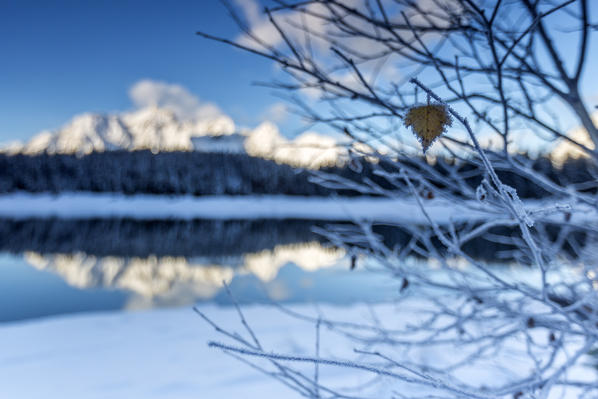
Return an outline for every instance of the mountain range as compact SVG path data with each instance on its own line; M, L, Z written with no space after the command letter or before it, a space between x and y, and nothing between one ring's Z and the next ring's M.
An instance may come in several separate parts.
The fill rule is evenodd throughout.
M293 139L288 139L282 135L275 124L267 121L251 129L238 129L230 117L221 113L216 113L200 118L182 118L171 108L152 105L132 111L116 114L87 113L76 116L62 127L52 131L44 130L23 144L18 142L0 148L0 152L12 154L21 153L34 155L39 153L60 154L78 154L82 155L97 152L120 150L150 150L154 152L173 151L230 152L242 152L252 156L273 160L277 162L299 167L314 167L343 164L348 158L347 146L337 142L334 138L312 132L306 132ZM564 140L552 149L551 158L557 163L561 163L568 157L576 158L584 155L576 148ZM575 139L593 149L585 129L576 129L569 133ZM598 112L592 116L598 123Z
M282 136L276 125L270 122L265 122L252 129L246 129L238 132L232 118L221 114L206 118L193 120L182 120L170 109L151 106L122 114L104 114L86 113L75 117L64 126L53 131L43 131L25 143L14 143L8 147L4 148L4 152L14 153L37 154L45 152L50 154L73 153L84 155L93 152L120 150L150 150L154 152L169 151L189 151L193 150L219 152L229 152L231 148L238 148L247 154L301 167L315 167L339 163L346 155L346 149L341 146L331 137L308 132L290 140ZM204 146L207 140L210 144L204 147L193 146L199 137ZM231 147L231 142L237 142L237 147Z

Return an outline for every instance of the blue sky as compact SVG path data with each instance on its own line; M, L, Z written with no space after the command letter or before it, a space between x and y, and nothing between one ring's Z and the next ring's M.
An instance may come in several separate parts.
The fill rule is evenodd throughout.
M198 30L235 39L239 30L218 0L179 0L175 2L148 0L77 1L73 0L34 1L28 0L1 0L0 5L0 143L15 140L26 140L43 129L57 129L76 115L85 112L122 112L134 107L127 91L136 83L145 79L179 85L187 89L202 101L214 104L241 126L254 126L265 119L273 119L268 110L282 102L267 88L255 86L251 82L272 80L277 70L271 62L222 44L203 39L194 34ZM299 119L291 117L284 120L276 120L284 134L291 137L300 131ZM595 96L598 92L596 73L589 72L583 89L586 96ZM588 69L597 64L598 52L591 52ZM244 5L253 4L254 0L242 0ZM598 7L592 9L595 17Z
M0 142L27 139L41 130L58 128L78 113L122 111L133 107L126 91L141 78L180 84L204 101L214 103L241 125L255 125L262 119L269 107L280 101L266 88L253 86L252 82L268 79L274 70L271 63L221 44L208 41L195 35L197 29L234 38L238 29L218 0L145 1L135 0L109 1L79 1L57 0L51 1L3 0L0 4Z

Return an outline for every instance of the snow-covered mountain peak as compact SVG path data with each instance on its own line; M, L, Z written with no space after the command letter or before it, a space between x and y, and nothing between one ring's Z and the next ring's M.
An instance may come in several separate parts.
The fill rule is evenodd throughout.
M121 119L128 125L144 126L149 127L156 126L156 127L174 124L181 124L174 111L167 108L160 108L154 105L146 107L130 112L122 114Z
M276 150L278 148L286 143L286 141L280 133L278 127L269 121L267 121L262 123L248 133L248 137L245 143L245 148L248 154L260 157L269 158Z
M49 153L88 153L94 151L102 151L118 149L129 144L130 139L125 128L117 116L86 113L75 117L66 125L54 132L44 131L39 134L29 141L23 148L23 152L28 153L37 153L45 151Z
M194 149L193 137L205 137L202 148L194 148L199 151L204 151L206 147L211 151L227 152L230 146L215 137L227 135L238 142L238 147L247 154L297 166L317 167L323 164L335 164L345 151L338 148L334 139L311 132L303 134L293 141L285 138L274 123L266 121L254 128L235 135L236 127L232 119L224 114L213 113L202 118L182 119L172 109L150 105L136 110L121 114L100 114L86 113L75 117L64 126L54 131L43 131L21 147L14 145L4 151L12 153L21 152L28 154L46 153L70 153L83 154L121 149L126 150L150 149L155 152L164 151L189 151ZM214 137L212 145L206 145L205 140L210 140Z
M229 135L233 134L236 130L235 124L231 118L225 115L220 115L215 117L202 119L192 122L193 126L194 136L201 136L208 135L212 136Z
M250 132L245 143L246 152L250 155L274 160L277 162L289 164L295 166L317 168L324 165L334 165L347 157L347 153L346 149L339 145L335 139L329 136L325 136L312 132L307 132L300 135L293 140L289 140L280 134L277 126L270 122L264 122Z
M169 151L180 150L187 151L192 149L191 137L198 136L232 134L235 130L234 122L226 115L216 115L200 120L180 120L172 109L149 106L144 108L119 115L111 114L110 115L87 113L76 116L64 126L54 131L44 131L34 137L20 148L21 152L32 154L44 152L53 153L73 153L86 154L94 151L98 152L121 149L127 150L148 149L155 151ZM11 148L11 152L17 152L16 148Z

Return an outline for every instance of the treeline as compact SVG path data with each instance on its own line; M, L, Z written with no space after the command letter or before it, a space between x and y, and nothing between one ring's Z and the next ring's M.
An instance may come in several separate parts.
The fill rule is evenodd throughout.
M311 182L313 172L242 154L203 153L197 152L166 152L155 154L149 151L112 151L81 156L66 154L12 155L0 154L0 193L23 191L38 193L43 192L54 193L72 191L161 194L178 195L232 195L271 194L317 196L341 195L346 196L358 195L357 190L329 188ZM571 159L558 169L545 157L533 161L533 168L552 181L562 186L582 184L584 190L595 192L597 179L594 165L587 159ZM324 171L357 182L369 179L387 189L397 189L373 172L373 165L363 161L359 167L328 167ZM498 169L498 173L504 183L516 188L521 198L539 198L548 194L532 181L507 170ZM472 163L462 163L458 168L458 173L465 178L468 186L477 187L483 176L481 168ZM447 175L453 167L449 162L441 160L431 166L441 175ZM382 168L396 172L396 168L389 164L379 164Z
M309 173L270 161L241 154L202 153L196 152L166 152L155 154L149 151L112 151L79 156L67 154L48 155L44 154L30 156L26 155L0 156L0 192L26 191L31 192L49 192L54 193L68 191L111 192L121 192L127 194L146 193L150 194L229 195L269 194L308 195L328 195L331 191L309 182Z
M532 169L549 181L561 187L569 187L581 192L596 193L598 186L598 168L594 161L588 158L569 158L562 165L557 166L548 158L544 157L533 159L525 155L515 155L513 161L525 164L529 162ZM554 194L547 191L532 177L528 178L512 171L509 165L504 165L497 161L494 167L501 182L516 189L518 196L522 198L542 198ZM457 170L457 174L463 177L470 187L476 188L487 175L482 167L473 163L461 163ZM452 168L452 161L439 160L434 167L441 175L447 175Z

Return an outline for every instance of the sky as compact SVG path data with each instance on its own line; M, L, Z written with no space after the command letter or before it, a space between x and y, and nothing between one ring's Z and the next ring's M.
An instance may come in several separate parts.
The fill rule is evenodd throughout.
M0 0L0 142L25 141L41 131L60 128L76 115L86 112L112 113L126 111L144 105L138 94L139 83L153 83L155 90L165 90L169 93L184 92L186 101L217 110L230 116L239 127L254 127L265 119L277 123L286 136L293 137L301 132L302 126L298 118L285 113L284 102L269 89L255 85L256 81L270 81L281 72L269 61L226 45L201 38L194 33L198 30L233 39L239 36L240 31L219 0L178 0L174 2L151 0L117 0L95 1L57 0L50 1L14 0ZM259 0L233 0L250 22L259 22ZM585 93L598 99L597 74L587 73L590 79L584 88ZM593 60L588 60L588 65L597 65L598 52L591 52Z
M56 0L52 1L2 0L0 6L0 141L25 140L42 130L59 128L74 116L84 112L105 112L124 111L134 106L128 92L137 82L147 80L179 85L204 102L215 105L241 125L253 126L265 119L274 119L285 128L282 103L269 89L255 86L252 82L268 80L274 71L272 63L222 44L203 39L194 33L199 30L229 37L237 35L238 29L218 0L179 0L175 2L144 0L94 1Z

